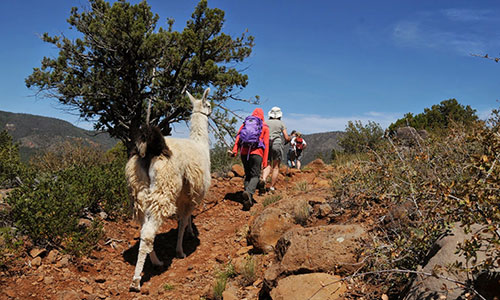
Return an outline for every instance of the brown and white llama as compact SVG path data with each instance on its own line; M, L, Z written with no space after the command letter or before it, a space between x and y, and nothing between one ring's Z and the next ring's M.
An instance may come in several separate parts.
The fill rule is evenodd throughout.
M126 176L134 201L134 213L141 225L139 253L130 289L134 291L139 291L142 271L148 253L153 264L157 266L164 265L158 258L153 248L155 236L164 219L172 217L176 215L178 219L178 232L176 250L177 257L184 258L185 254L182 246L185 229L192 234L191 221L191 215L196 206L200 204L210 185L211 178L210 169L208 126L208 118L211 112L211 106L206 97L211 89L207 88L201 99L195 99L191 94L187 94L192 103L193 107L190 123L190 137L186 139L163 137L157 127L146 126L136 140L136 151L131 156L126 165Z

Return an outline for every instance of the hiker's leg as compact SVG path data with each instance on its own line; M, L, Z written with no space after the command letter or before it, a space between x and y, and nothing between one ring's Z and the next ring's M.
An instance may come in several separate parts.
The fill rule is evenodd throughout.
M244 189L246 190L247 187L251 177L250 178L251 168L251 163L249 158L249 156L247 160L247 155L245 154L246 155L241 155L241 159L244 167L245 176L244 174Z
M279 173L280 161L278 160L276 160L272 162L272 174L271 187L274 187L277 181Z
M260 179L262 161L262 157L258 155L250 155L249 178L248 184L246 186L244 190L248 192L253 196L257 187L258 183Z
M267 179L267 178L271 172L271 165L269 164L264 168L262 176L262 180L265 182Z

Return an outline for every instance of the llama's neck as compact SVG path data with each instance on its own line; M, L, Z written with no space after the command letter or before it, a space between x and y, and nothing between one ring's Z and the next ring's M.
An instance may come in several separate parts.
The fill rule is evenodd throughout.
M195 113L192 113L190 123L191 121L190 137L191 139L208 145L209 140L208 139L208 116L202 113L197 112L193 112Z

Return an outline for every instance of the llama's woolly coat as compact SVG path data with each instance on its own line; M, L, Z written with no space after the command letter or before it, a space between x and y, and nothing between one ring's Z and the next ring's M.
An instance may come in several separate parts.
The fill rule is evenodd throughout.
M126 174L134 204L135 215L141 224L141 238L136 266L130 289L137 292L140 288L141 275L146 257L149 253L153 265L163 265L156 255L153 246L156 233L164 219L177 215L179 224L176 251L178 257L186 257L182 245L185 228L192 234L191 215L196 206L200 204L211 184L208 127L208 117L211 112L211 105L207 98L210 89L206 89L200 101L187 93L193 105L193 111L191 115L191 124L190 139L163 137L160 131L149 126L143 127L136 141L136 148L126 165Z
M177 214L182 215L189 213L201 202L210 185L211 178L210 173L210 161L208 149L200 145L198 141L167 137L165 140L172 152L171 157L158 156L153 158L148 175L142 167L137 167L141 159L136 155L129 160L126 167L126 172L133 196L136 200L134 204L135 216L141 220L146 210L158 220L171 217ZM193 157L200 158L193 161Z

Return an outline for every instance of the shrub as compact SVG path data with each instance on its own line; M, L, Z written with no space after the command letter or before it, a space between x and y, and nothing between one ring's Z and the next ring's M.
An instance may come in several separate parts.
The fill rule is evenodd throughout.
M266 196L263 202L263 206L265 207L280 200L282 198L281 194L275 194L267 196Z
M210 150L211 167L211 171L224 174L231 170L231 167L240 161L237 157L232 157L228 154L228 150L233 150L226 146L221 143L217 143L214 148Z
M227 282L228 278L233 277L236 275L234 268L234 266L230 263L229 263L222 267L224 268L216 270L216 272L214 285L213 292L213 298L219 300L223 299L222 298L222 293L224 292Z
M364 152L370 149L374 150L377 145L381 143L383 135L383 131L379 124L369 120L367 125L363 125L361 121L354 121L356 122L349 121L346 127L346 131L344 135L339 139L339 145L343 148L345 153L359 153Z
M23 182L25 178L28 174L28 170L26 166L21 162L19 151L19 145L14 143L11 136L5 130L0 132L0 187L9 188L17 186Z
M43 153L33 156L30 160L30 164L40 172L54 172L63 170L77 166L83 168L87 168L105 163L106 158L101 148L90 146L79 139L74 141L67 141L54 145L48 150Z
M296 184L296 188L298 191L307 192L309 189L309 183L308 185L307 181L301 181Z
M10 257L16 254L22 247L23 242L16 238L14 229L11 227L0 227L0 269L5 269L9 267Z
M33 179L11 192L7 199L12 209L11 216L19 230L31 238L35 244L50 244L63 247L69 252L75 255L86 255L96 244L102 233L102 226L96 222L89 228L82 228L78 226L78 220L90 213L94 213L104 210L111 218L124 217L130 212L130 202L125 180L124 169L126 158L123 146L119 145L107 153L100 153L101 158L88 159L83 156L73 156L72 151L65 152L72 157L81 157L84 161L72 160L64 156L58 156L64 163L49 163L54 156L46 153L44 157L49 159L40 161L40 173ZM82 152L98 156L98 153L86 152L81 149ZM66 145L66 149L70 149L71 145ZM50 171L51 166L57 171Z
M476 113L476 110L472 109L469 105L466 106L460 105L456 99L443 100L439 105L434 105L430 108L425 108L423 113L418 114L414 116L410 113L406 114L403 118L399 119L388 127L389 131L394 132L400 127L409 126L418 129L423 129L435 132L441 132L449 128L456 123L460 124L464 126L469 126L478 120Z
M305 225L307 224L307 220L308 220L311 214L310 207L307 201L301 201L299 204L298 202L294 208L293 215L293 216L296 223L304 226Z
M337 165L331 176L333 196L340 204L351 209L353 217L362 218L369 215L375 220L381 220L374 228L373 250L363 250L366 257L365 271L374 271L371 276L365 277L365 281L387 286L389 295L398 295L409 280L408 276L399 274L383 275L375 271L393 269L415 270L425 259L435 241L447 230L450 223L459 222L465 225L475 223L484 224L485 231L491 232L491 237L487 239L475 234L472 240L464 242L458 249L469 259L474 259L479 244L491 258L485 264L477 265L470 269L462 269L456 271L478 273L498 266L500 257L498 229L500 222L500 200L497 194L500 187L500 136L498 132L497 122L487 127L480 122L469 126L456 125L448 130L446 135L435 136L422 142L419 147L401 146L389 140L379 145L378 150L368 154L368 160L354 161L345 166ZM371 295L375 298L381 295Z
M242 272L242 284L243 286L247 286L253 283L256 279L256 261L254 256L250 255L245 258L245 261Z
M90 254L92 250L96 247L99 240L103 237L104 233L102 225L98 220L94 220L89 228L79 228L75 231L70 233L65 239L62 244L65 245L65 250L69 253L75 256L86 256Z

